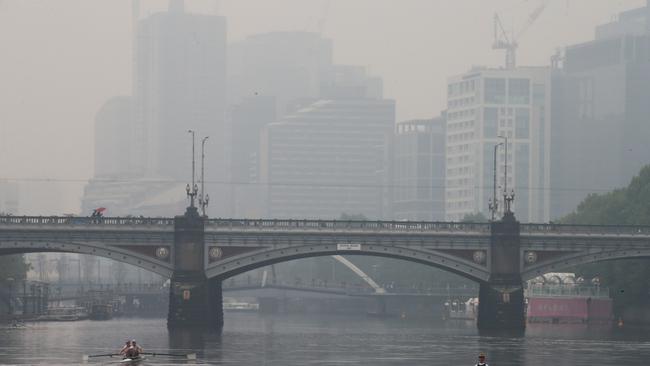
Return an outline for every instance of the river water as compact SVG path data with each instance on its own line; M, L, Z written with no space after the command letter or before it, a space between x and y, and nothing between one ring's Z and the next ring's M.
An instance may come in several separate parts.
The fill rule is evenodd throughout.
M306 316L264 316L254 313L226 313L226 325L222 333L167 332L165 319L121 319L105 321L53 322L29 323L23 328L0 327L0 364L81 364L83 354L111 353L118 349L127 337L137 339L147 351L166 353L197 353L198 361L158 356L148 358L144 364L161 365L194 363L198 364L237 365L439 365L473 365L479 352L485 352L490 366L521 365L541 366L556 365L647 365L650 359L650 332L625 328L590 327L582 325L529 325L525 336L480 336L472 323L444 323L411 319L382 319L329 316L318 318ZM117 364L116 358L91 358L90 365Z

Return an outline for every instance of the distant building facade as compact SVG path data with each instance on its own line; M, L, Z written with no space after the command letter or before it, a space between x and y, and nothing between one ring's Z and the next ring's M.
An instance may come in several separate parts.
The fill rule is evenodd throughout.
M513 209L518 219L523 222L545 222L549 219L550 145L551 71L545 67L519 67L515 69L499 69L477 68L461 75L450 78L448 82L448 91L446 143L447 152L446 177L446 220L460 221L466 215L480 212L489 217L489 201L493 195L494 147L505 140L499 136L508 137L507 180L508 194L513 189L516 197ZM506 160L505 149L499 148L497 156L497 200L502 201L505 185L504 168Z
M603 192L626 186L645 164L650 164L650 102L650 30L648 23L650 8L639 8L620 14L619 20L597 27L595 40L566 48L563 64L554 69L553 83L552 172L552 190L551 217L556 218L561 217L575 210L577 206L588 194Z
M182 212L186 204L184 186L191 181L192 140L188 130L196 131L197 180L199 176L201 137L210 136L206 147L206 190L210 194L212 214L224 216L226 209L227 184L221 184L229 180L228 158L230 137L225 118L226 90L226 19L219 16L185 13L183 0L170 0L169 11L156 13L136 23L133 99L115 98L107 102L97 115L96 128L96 170L94 179L86 186L82 207L84 214L99 206L108 208L108 214L173 215ZM117 178L129 177L128 181L107 178Z
M19 187L17 183L13 183L4 181L0 181L0 213L5 214L10 214L15 215L19 214L20 210L20 200Z
M303 100L314 100L319 98L323 81L331 71L332 63L332 41L312 32L272 32L250 36L242 41L229 45L229 61L228 66L230 103L235 104L246 98L256 96L270 96L276 99L276 109L278 116L283 116L297 109L296 102Z
M226 19L220 16L185 13L182 0L171 0L169 11L154 14L138 23L136 65L134 81L137 108L135 121L143 149L136 154L147 158L143 165L148 177L157 177L185 181L190 180L191 140L187 133L189 129L196 131L197 143L202 136L210 136L209 145L210 159L206 161L209 165L206 169L207 181L223 181L227 176L227 145L229 141L225 120L226 86ZM223 186L210 186L214 189L223 189Z
M262 137L262 182L267 188L267 211L270 218L312 218L335 219L344 214L361 214L370 219L380 219L386 215L389 200L388 187L390 183L389 148L395 121L395 101L369 97L359 91L365 91L372 78L357 77L350 79L350 68L341 67L342 73L338 75L340 89L333 83L328 93L330 97L306 105L297 111L267 126ZM350 89L354 84L359 94L350 94Z
M260 184L260 161L261 157L260 142L262 132L267 125L276 121L276 98L268 96L256 96L242 99L244 100L230 108L230 115L232 135L231 171L232 183L229 187L231 191L229 195L233 217L244 218L260 218L266 214L264 197L265 187Z
M446 120L444 116L431 119L402 121L396 125L393 141L393 165L392 169L393 177L391 188L393 194L392 211L394 220L427 221L443 221L445 217L445 169Z
M94 162L95 170L94 177L99 178L122 178L133 177L139 174L135 166L134 149L137 143L134 139L134 128L133 121L134 107L133 98L126 96L120 96L109 99L100 109L95 116L95 157Z

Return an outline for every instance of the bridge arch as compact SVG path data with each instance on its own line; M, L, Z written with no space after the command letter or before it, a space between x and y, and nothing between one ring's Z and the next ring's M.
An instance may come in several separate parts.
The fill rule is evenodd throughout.
M625 259L650 257L650 248L644 249L637 248L633 249L599 250L586 251L565 255L531 266L521 273L524 281L530 280L538 276L551 272L556 272L565 270L575 266L580 265L604 261L620 259Z
M173 266L169 263L159 260L154 259L150 256L117 246L109 246L85 242L81 242L54 240L34 240L24 241L16 240L14 241L0 241L0 255L20 254L46 252L71 253L90 255L106 258L138 267L150 271L167 278L171 278L173 271Z
M339 255L363 255L395 258L439 268L456 274L479 283L486 283L489 277L489 271L485 267L438 251L417 249L383 245L367 245L363 244L360 250L339 250L336 245L306 245L269 249L263 249L231 257L209 264L206 269L206 277L211 278L226 279L235 275L266 266L296 259L313 257Z

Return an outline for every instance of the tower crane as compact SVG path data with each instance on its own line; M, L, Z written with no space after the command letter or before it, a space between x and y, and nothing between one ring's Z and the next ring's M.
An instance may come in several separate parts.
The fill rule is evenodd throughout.
M516 65L516 53L518 46L518 40L534 23L540 16L548 5L549 0L542 0L540 4L528 17L527 21L517 33L512 32L510 36L505 29L498 14L494 14L494 41L492 47L494 49L502 49L506 51L505 66L508 69L513 69Z

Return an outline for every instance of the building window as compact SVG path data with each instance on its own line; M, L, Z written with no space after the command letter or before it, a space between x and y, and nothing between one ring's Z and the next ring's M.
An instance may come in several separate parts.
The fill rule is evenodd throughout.
M509 79L508 84L508 91L509 103L514 104L530 104L530 83L529 79Z
M546 92L546 88L544 84L534 84L533 87L533 103L536 105L543 105L545 104Z
M484 138L497 138L498 109L497 108L484 108Z
M520 108L516 110L515 125L515 137L518 139L528 139L529 137L530 114L529 109L525 108Z
M486 78L484 82L485 83L484 88L485 102L493 104L504 104L506 91L505 79Z

